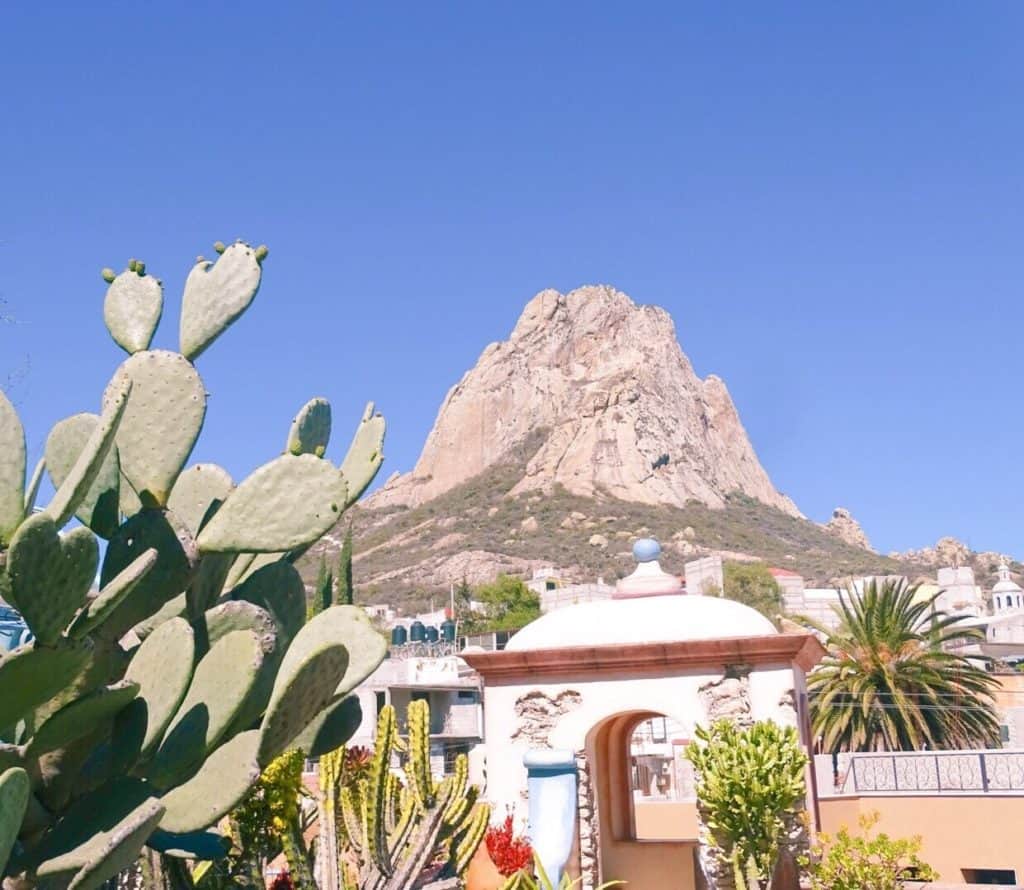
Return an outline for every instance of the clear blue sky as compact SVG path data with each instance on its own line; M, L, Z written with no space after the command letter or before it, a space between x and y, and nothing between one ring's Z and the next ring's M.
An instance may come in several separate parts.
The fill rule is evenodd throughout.
M250 313L198 361L213 397L198 457L218 460L239 476L280 451L293 411L309 396L326 395L335 405L337 459L365 399L374 398L391 421L384 474L411 468L444 394L490 341L506 338L527 298L542 288L605 282L669 310L698 373L724 376L769 475L811 518L824 519L837 503L850 507L881 550L921 546L952 533L978 548L1024 553L1020 328L1022 320L1024 181L1024 4L1017 2L929 3L483 3L11 4L0 32L0 294L20 323L0 328L3 366L31 365L13 389L36 455L52 422L77 410L93 410L120 354L102 328L100 269L138 255L165 282L167 306L157 345L175 345L181 285L195 255L236 236L271 246L262 289Z

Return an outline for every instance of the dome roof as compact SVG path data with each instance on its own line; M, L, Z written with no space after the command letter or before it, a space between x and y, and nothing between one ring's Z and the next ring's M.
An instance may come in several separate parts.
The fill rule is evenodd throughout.
M999 579L992 589L993 594L998 593L1018 593L1022 592L1022 588L1011 579L1009 568L1004 562L998 568L998 575Z
M656 642L670 642L777 634L777 630L768 619L755 610L738 602L718 597L695 595L671 595L658 597L595 601L562 608L549 612L525 627L509 640L506 650L517 651L577 646L616 645Z

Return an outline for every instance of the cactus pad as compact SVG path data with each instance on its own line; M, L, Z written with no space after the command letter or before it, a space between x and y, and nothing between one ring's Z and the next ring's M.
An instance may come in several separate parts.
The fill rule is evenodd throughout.
M25 491L24 500L24 515L27 516L33 512L44 472L46 467L45 458L40 458L35 467Z
M79 508L88 496L97 477L100 473L110 451L114 447L115 439L125 415L132 388L132 381L124 379L119 380L115 377L108 385L104 398L104 406L99 421L45 510L61 528Z
M148 508L128 519L109 542L101 570L101 588L104 588L148 550L152 548L158 551L157 563L138 582L131 593L111 613L98 630L105 639L118 639L133 626L153 615L188 586L195 558L194 544L188 532L172 512Z
M105 877L110 877L131 863L163 814L164 808L146 783L130 777L122 777L79 799L43 841L40 851L42 861L36 871L40 878L47 878L77 874L72 884L84 878L83 886L99 886L87 878L109 870L112 855L119 859L131 852L130 858Z
M96 725L112 718L137 696L139 684L129 681L121 682L101 688L89 694L75 699L48 718L29 740L26 755L32 759L66 744L93 730Z
M256 634L246 629L228 634L216 642L197 666L187 693L168 729L149 770L149 775L158 787L166 789L185 781L195 773L206 755L215 748L242 707L256 682L263 659L263 650Z
M372 481L383 462L383 445L386 428L384 416L374 412L374 405L371 401L366 407L362 418L340 469L348 484L347 506L355 503Z
M44 648L30 642L0 657L0 688L4 693L0 698L0 729L14 725L34 708L50 699L72 684L89 662L91 647L87 643L63 644L55 648Z
M53 644L85 602L98 565L98 547L94 536L87 528L79 527L61 535L53 521L46 513L32 515L23 523L13 537L8 555L8 572L11 583L12 604L18 609L38 640L45 645Z
M327 448L331 431L331 410L329 402L322 398L314 398L304 405L292 422L285 450L295 455L310 454L322 458Z
M149 548L118 573L79 614L68 628L67 635L70 639L81 639L105 620L136 587L155 566L159 555L155 548Z
M26 447L24 430L16 410L0 389L0 543L8 543L24 516L24 491L26 467Z
M271 698L261 725L260 764L264 765L284 750L332 700L335 690L345 674L350 659L343 643L342 623L348 619L334 607L319 614L303 627L293 640L282 661Z
M166 812L160 823L161 830L175 833L185 833L202 830L212 825L242 802L260 775L260 768L256 761L256 755L259 744L259 731L253 730L238 735L214 751L206 760L202 768L188 781L164 795L162 799Z
M122 471L145 506L164 506L178 476L188 458L203 425L206 408L206 391L195 368L180 354L162 350L135 353L120 366L103 398L106 405L116 384L127 381L132 383L132 394L117 434L117 444Z
M111 447L101 465L94 481L85 494L74 514L102 538L109 538L116 530L119 523L118 509L120 476L119 463L116 447ZM99 415L83 413L62 420L53 427L46 441L45 452L45 463L56 489L63 484L100 422Z
M308 758L317 758L336 750L353 736L360 726L362 719L362 711L358 697L353 695L335 702L320 712L306 728L291 742L291 746L303 750Z
M115 342L130 354L147 349L161 317L163 304L162 286L159 281L150 275L140 274L135 270L127 269L115 278L109 285L104 302L104 321Z
M341 473L328 462L307 454L299 455L285 454L256 470L230 494L199 535L198 542L201 551L225 551L270 552L289 550L315 541L334 525L346 505L347 486Z
M186 281L183 298L180 327L180 350L189 360L194 360L231 324L245 311L257 293L261 278L261 268L257 250L239 241L227 248L215 262L200 260L193 268Z
M196 464L182 472L175 483L170 495L167 506L178 516L194 537L197 535L209 510L222 502L233 488L233 482L227 471L215 464Z
M349 655L349 662L344 676L335 691L335 697L342 697L347 695L372 674L383 661L387 653L387 642L384 637L373 625L365 611L360 607L348 605L332 606L334 632L337 634L337 639L345 645Z
M28 775L22 768L12 768L0 773L0 875L3 874L9 856L21 827L22 820L27 809L30 793L30 783Z
M138 702L129 706L129 712L139 711L137 719L145 724L145 732L141 748L144 754L150 752L159 742L185 695L192 677L195 647L193 629L183 618L172 618L155 629L137 649L125 673L125 679L139 684Z
M305 588L300 575L293 565L284 561L278 561L262 567L229 593L231 599L251 602L270 613L280 628L284 638L290 641L304 624L306 615Z

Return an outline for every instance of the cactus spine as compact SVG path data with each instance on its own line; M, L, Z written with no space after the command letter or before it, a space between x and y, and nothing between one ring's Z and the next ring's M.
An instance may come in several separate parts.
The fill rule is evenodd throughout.
M356 788L343 787L340 794L342 846L359 868L344 868L342 876L342 890L401 890L449 886L450 880L464 873L483 838L491 814L488 806L477 803L478 789L468 786L468 761L464 753L457 758L453 775L435 783L429 769L429 708L425 701L412 702L407 710L408 737L404 784L390 769L392 754L404 747L397 734L395 711L390 705L382 709L378 722L376 748L368 779L362 780ZM425 870L440 859L444 862L437 874L424 878Z

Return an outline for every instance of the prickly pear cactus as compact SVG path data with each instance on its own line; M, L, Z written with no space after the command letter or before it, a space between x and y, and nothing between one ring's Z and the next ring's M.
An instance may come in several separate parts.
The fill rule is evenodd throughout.
M180 323L181 353L149 348L163 311L163 286L134 259L120 275L105 269L104 317L113 340L129 355L111 377L96 414L77 414L57 424L46 440L45 456L27 482L25 433L14 408L0 391L0 597L19 611L35 637L32 642L0 657L0 875L28 888L37 883L92 890L135 861L141 852L196 859L222 855L228 844L215 831L218 821L244 799L266 765L282 751L301 746L314 758L346 742L362 720L357 698L350 694L382 661L387 645L360 610L338 605L305 624L305 591L293 563L332 526L371 480L381 461L384 421L370 410L362 417L341 468L329 461L330 406L319 398L302 408L288 432L286 450L237 484L215 463L187 465L207 414L206 392L194 362L245 310L258 292L266 250L240 243L217 247L217 262L200 260L187 279ZM54 485L55 497L41 510L33 507L44 465ZM106 539L102 563L96 537Z
M394 709L388 705L380 711L370 776L355 788L343 786L339 794L342 819L338 829L344 847L359 863L358 874L347 868L341 875L343 890L404 890L411 887L449 886L449 879L464 874L487 830L490 813L488 805L477 803L478 789L468 785L468 762L464 753L457 758L454 774L436 783L429 770L429 707L425 701L412 702L407 709L408 737L404 784L391 771L391 757L399 743ZM443 863L430 884L422 881L424 870L441 859Z

